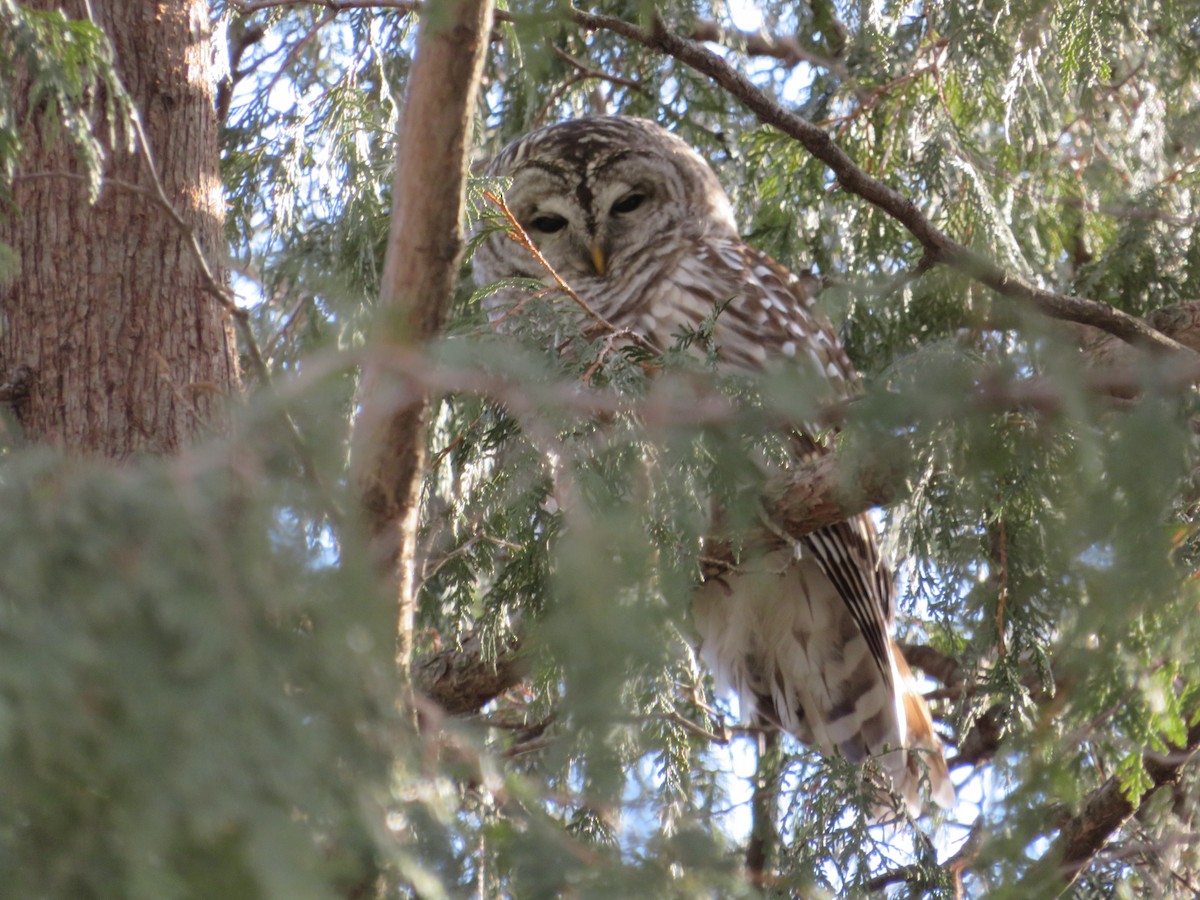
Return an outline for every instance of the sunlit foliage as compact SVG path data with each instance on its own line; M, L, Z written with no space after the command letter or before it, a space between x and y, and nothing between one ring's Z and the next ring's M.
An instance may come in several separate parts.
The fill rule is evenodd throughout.
M1126 396L1100 391L1078 334L944 266L925 271L918 240L695 70L611 31L581 29L560 0L513 0L495 29L476 121L479 162L535 125L602 111L653 117L702 151L731 191L747 240L826 285L819 301L839 329L867 384L829 439L851 471L900 458L908 477L882 519L901 574L899 637L957 665L928 680L963 798L955 810L888 828L870 825L873 770L822 758L786 738L773 746L715 696L689 642L688 601L714 530L738 547L761 526L760 493L783 459L777 423L818 417L814 385L799 373L773 373L752 384L721 378L705 360L703 329L660 356L598 335L562 296L535 292L503 334L490 327L465 270L448 335L420 363L437 394L424 492L417 656L475 640L489 663L519 640L526 680L473 714L451 720L406 695L390 662L395 619L367 571L347 476L359 350L370 330L389 226L393 149L418 18L413 12L293 2L250 14L218 1L211 12L231 45L231 73L220 94L230 269L276 384L255 386L236 434L177 463L142 464L117 477L6 445L0 465L0 860L19 896L690 896L955 895L1031 897L1049 890L1040 861L1062 825L1111 777L1133 798L1155 784L1144 754L1186 744L1200 711L1193 393L1169 360L1137 356L1124 370ZM1200 298L1200 18L1188 4L930 2L914 4L607 0L587 7L645 27L658 15L678 34L728 29L719 51L782 104L824 127L860 167L905 194L938 228L1022 278L1062 294L1086 296L1139 315ZM91 28L0 0L0 80L36 65L39 114L76 142L90 178L103 170L85 123L124 116L105 40ZM1184 769L1081 875L1079 896L1179 896L1199 883L1196 775ZM757 884L743 872L749 832L763 833L772 864ZM0 164L16 155L18 126L0 82ZM477 181L470 202L472 227L499 227Z

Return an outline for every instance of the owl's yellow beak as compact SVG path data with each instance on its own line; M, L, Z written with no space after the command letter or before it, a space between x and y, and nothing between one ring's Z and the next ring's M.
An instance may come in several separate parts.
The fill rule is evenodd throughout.
M606 273L607 262L601 244L597 242L591 245L591 255L594 266L597 273L603 277Z

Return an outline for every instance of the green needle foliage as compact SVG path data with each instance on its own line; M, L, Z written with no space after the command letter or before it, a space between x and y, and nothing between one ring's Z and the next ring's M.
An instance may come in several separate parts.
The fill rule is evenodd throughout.
M370 569L348 473L359 355L370 331L388 234L393 150L419 13L318 3L212 4L236 59L221 96L227 248L274 386L256 385L233 435L170 462L139 461L115 473L7 442L0 464L0 897L1034 897L1184 897L1200 891L1200 781L1185 760L1200 742L1196 397L1178 358L1126 351L1114 369L1083 349L1099 335L1047 318L947 265L920 267L925 248L899 223L845 188L795 140L758 122L739 99L653 45L579 24L564 0L511 0L496 25L475 120L478 162L533 126L610 111L656 119L702 152L730 190L747 240L825 285L819 300L864 375L864 393L824 436L848 482L898 461L904 472L880 520L900 576L898 638L917 647L961 797L957 808L885 828L871 823L880 771L822 757L784 736L774 748L715 692L692 646L689 605L717 536L736 555L762 539L763 494L791 465L780 423L822 421L821 382L795 370L737 379L716 371L705 326L660 353L598 333L567 298L527 283L528 299L501 332L489 325L465 261L452 324L422 356L423 386L435 390L423 491L415 645L418 665L460 651L481 671L517 664L520 681L453 718L412 693L393 663L395 612ZM820 125L863 170L907 196L935 227L1025 281L1170 324L1200 301L1200 9L1194 2L758 2L608 0L585 7L642 28L724 37L715 50L782 106ZM77 144L81 171L98 180L103 166L89 123L126 121L117 61L94 26L0 0L0 163L11 173L21 127L5 90L18 66L34 72L39 114ZM1108 840L1065 877L1055 863L1073 821L1094 822L1107 784L1138 811L1112 820ZM468 203L471 228L506 227L482 193L505 187L475 178ZM766 835L768 866L748 875L747 846Z

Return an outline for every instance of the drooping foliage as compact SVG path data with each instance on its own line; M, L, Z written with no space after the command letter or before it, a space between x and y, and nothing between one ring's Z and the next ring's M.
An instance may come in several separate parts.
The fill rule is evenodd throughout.
M27 896L837 896L1039 896L1061 888L1056 838L1111 778L1136 805L1180 748L1196 746L1200 673L1192 374L1176 357L1128 351L1113 366L1087 350L1098 336L992 292L959 267L921 265L926 250L906 228L842 185L792 138L760 125L741 100L657 47L606 28L585 29L565 1L513 0L496 23L475 123L479 162L534 126L587 113L617 112L656 119L703 152L730 191L747 240L824 283L820 300L865 376L862 399L832 410L805 373L778 372L748 382L714 371L703 326L662 354L606 334L562 295L536 289L503 331L489 325L465 265L449 334L420 359L420 384L437 394L423 501L417 663L461 646L487 668L519 646L520 684L457 718L406 692L389 663L395 623L368 570L347 480L360 348L370 330L388 236L393 149L419 16L414 8L214 2L211 16L230 44L230 74L218 95L233 288L250 315L274 385L254 385L235 434L171 463L139 463L115 476L23 449L8 426L0 471L0 865ZM1189 3L827 3L611 0L586 7L639 28L701 37L779 104L822 126L862 169L909 197L934 226L1028 282L1144 316L1200 299L1200 12ZM901 576L899 635L926 676L961 796L955 809L885 828L870 824L877 770L828 759L741 721L708 679L690 644L688 600L716 545L750 553L764 526L762 498L789 468L781 422L820 420L848 478L895 463L905 471L880 519ZM0 0L0 79L36 61L40 119L79 145L81 171L104 177L79 121L119 119L106 45L90 28ZM1196 776L1186 767L1088 860L1072 889L1082 896L1182 896L1199 882ZM472 229L507 227L486 193L504 186L477 178L468 201ZM0 164L22 152L0 84ZM749 878L747 846L768 858Z

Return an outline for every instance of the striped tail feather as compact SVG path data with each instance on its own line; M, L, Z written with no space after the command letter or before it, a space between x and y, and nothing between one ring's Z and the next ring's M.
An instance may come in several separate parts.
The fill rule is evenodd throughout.
M786 548L699 587L694 605L694 617L700 640L700 653L720 689L737 693L745 717L753 715L774 723L821 752L857 762L876 759L913 815L921 811L921 783L927 780L934 803L945 808L954 803L954 791L928 708L899 649L884 633L879 641L866 638L858 618L850 614L837 588L813 558L796 557ZM880 661L873 647L881 644L886 658Z

